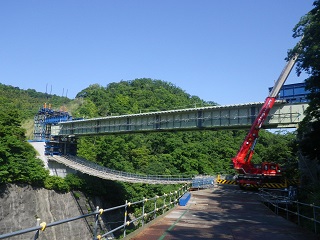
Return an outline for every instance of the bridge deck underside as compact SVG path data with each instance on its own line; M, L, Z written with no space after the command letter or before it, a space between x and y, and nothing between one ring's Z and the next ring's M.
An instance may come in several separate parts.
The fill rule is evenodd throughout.
M52 130L53 135L67 136L68 135L88 135L111 134L143 132L166 131L189 130L202 130L209 129L213 130L224 129L239 129L250 128L261 108L263 103L228 106L221 106L176 110L149 113L115 116L74 121L61 123L57 126L54 126ZM297 125L304 117L304 111L307 106L307 103L287 104L277 102L271 111L263 126L265 128L288 128L297 127Z

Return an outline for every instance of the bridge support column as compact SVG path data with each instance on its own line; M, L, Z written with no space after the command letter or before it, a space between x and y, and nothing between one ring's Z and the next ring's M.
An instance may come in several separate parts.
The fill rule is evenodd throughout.
M45 155L52 155L50 156L57 155L74 155L74 157L77 153L77 140L75 136L61 137L63 136L56 136L50 139L51 140L46 141L45 148Z

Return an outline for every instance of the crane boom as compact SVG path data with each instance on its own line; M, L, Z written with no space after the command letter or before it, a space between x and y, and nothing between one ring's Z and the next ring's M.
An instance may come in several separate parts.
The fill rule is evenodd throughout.
M284 84L290 73L297 59L297 55L296 55L290 59L282 71L279 77L269 95L266 99L262 107L252 125L249 132L245 138L236 156L232 159L234 167L240 174L267 174L273 175L277 174L276 171L272 172L263 172L262 167L256 169L251 162L252 157L254 152L255 145L257 141L258 137L259 131L262 125L267 117L275 102L277 96L281 88ZM268 168L266 166L266 171Z
M284 84L290 73L295 63L298 56L296 55L290 59L287 63L280 75L270 93L269 92L269 97L274 97L276 98L279 93L279 92L281 88Z

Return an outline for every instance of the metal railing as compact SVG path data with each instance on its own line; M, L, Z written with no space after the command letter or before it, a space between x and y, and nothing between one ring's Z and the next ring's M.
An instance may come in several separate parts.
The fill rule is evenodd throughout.
M37 219L37 223L35 227L24 229L13 232L0 235L0 239L3 239L32 232L36 232L35 233L33 240L39 239L41 233L47 228L70 222L89 217L94 215L95 219L93 235L93 240L108 239L112 238L112 234L119 230L123 230L123 237L126 237L126 232L130 225L134 224L136 229L143 226L148 222L156 218L164 213L178 204L178 200L188 191L190 184L185 184L176 191L165 194L161 196L155 196L152 198L144 198L141 200L134 202L130 202L126 201L125 204L110 208L106 209L101 209L97 206L95 211L91 213L66 219L64 219L50 223L42 222L40 224L40 219ZM102 214L106 214L117 209L123 209L124 213L124 219L121 225L118 226L103 234L98 235L98 222L99 218ZM137 212L141 215L129 219L128 214L130 208L135 209L135 215Z
M193 176L187 175L148 175L138 174L126 172L110 169L87 160L77 156L69 155L54 155L52 156L48 156L48 159L51 160L56 161L76 170L86 173L90 175L105 179L122 181L127 182L139 183L162 184L170 184L189 183L193 180Z
M278 215L284 216L287 220L291 220L300 226L311 229L317 234L319 233L320 221L320 207L313 204L309 204L300 202L296 200L296 189L290 188L285 190L273 189L261 189L259 194L263 202Z

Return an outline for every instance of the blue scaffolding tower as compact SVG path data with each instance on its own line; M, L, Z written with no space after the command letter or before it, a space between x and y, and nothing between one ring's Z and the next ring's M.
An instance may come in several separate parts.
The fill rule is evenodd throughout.
M58 110L53 110L50 103L47 106L46 102L43 107L39 109L38 113L34 117L34 141L38 141L45 142L45 155L54 155L69 154L76 155L76 139L73 137L66 137L62 138L58 136L53 136L51 133L51 127L58 124L60 122L71 121L72 117L63 107Z

